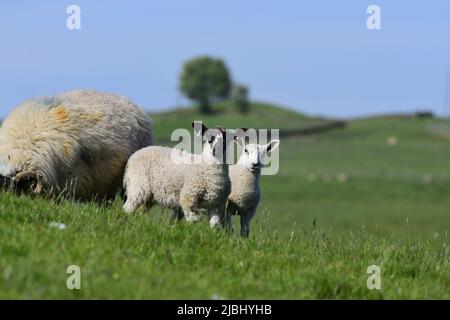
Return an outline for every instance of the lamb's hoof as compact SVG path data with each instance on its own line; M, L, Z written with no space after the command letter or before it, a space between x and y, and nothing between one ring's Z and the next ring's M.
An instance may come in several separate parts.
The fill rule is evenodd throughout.
M221 223L220 225L220 217L218 216L212 216L210 220L210 227L215 229L220 227Z
M187 216L186 217L186 221L190 223L196 223L200 221L201 220L201 216L198 214L192 213Z
M129 204L125 204L123 207L123 211L128 214L130 214L134 213L135 209L134 207Z

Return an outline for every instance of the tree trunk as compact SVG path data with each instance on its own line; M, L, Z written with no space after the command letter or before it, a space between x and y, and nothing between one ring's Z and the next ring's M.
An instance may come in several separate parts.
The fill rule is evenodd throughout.
M212 112L210 104L209 99L204 99L200 101L200 112L204 114L210 114Z

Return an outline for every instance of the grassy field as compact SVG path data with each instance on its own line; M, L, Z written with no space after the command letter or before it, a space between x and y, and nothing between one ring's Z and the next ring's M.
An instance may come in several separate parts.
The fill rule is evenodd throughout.
M0 192L0 299L11 298L188 298L192 299L287 298L376 299L427 298L450 299L450 265L448 235L450 227L450 123L442 120L386 117L351 121L347 128L316 135L284 139L280 147L280 172L275 176L262 177L262 203L253 224L249 241L209 228L205 222L197 225L169 222L168 213L157 208L149 214L126 215L121 212L121 200L102 205L77 203L68 201L57 202ZM213 115L201 116L193 109L183 109L168 113L152 115L157 141L166 145L172 129L180 127L189 128L191 121L203 119L207 125L239 126L277 128L292 128L322 121L262 104L254 105L252 114L242 117L224 104ZM66 267L73 264L81 267L83 289L71 291L66 288ZM382 290L369 290L366 285L368 265L381 266L382 276ZM66 227L63 231L50 226L52 222L64 223Z
M228 101L215 105L214 113L207 115L200 114L196 108L186 108L176 109L172 111L150 115L153 120L153 124L155 132L155 140L161 144L170 144L170 138L172 131L176 128L184 128L192 131L191 122L194 120L202 120L210 127L218 125L228 128L242 127L253 128L276 128L293 129L301 126L310 125L323 122L323 120L318 118L314 119L290 110L282 108L278 108L268 104L262 103L256 103L252 104L252 112L244 115L240 114Z

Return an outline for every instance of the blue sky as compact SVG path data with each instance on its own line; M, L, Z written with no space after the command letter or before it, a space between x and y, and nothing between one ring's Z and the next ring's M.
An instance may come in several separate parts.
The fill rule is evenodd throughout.
M224 58L231 70L234 80L249 85L252 99L276 103L314 115L345 117L390 112L403 112L429 108L442 114L444 101L445 75L450 69L450 0L422 1L368 1L360 0L334 1L330 0L302 1L229 0L225 1L197 0L131 1L92 0L52 1L21 1L3 0L0 10L0 117L4 117L15 105L32 96L48 95L76 88L92 88L126 95L148 110L159 110L190 103L177 92L178 77L183 61L193 56L207 54ZM372 3L381 7L382 31L369 31L366 27L366 9ZM71 31L66 28L66 7L75 3L81 7L81 30Z

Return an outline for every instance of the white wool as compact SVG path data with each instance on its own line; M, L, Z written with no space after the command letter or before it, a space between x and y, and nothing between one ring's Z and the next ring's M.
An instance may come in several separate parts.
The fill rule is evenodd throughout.
M3 161L0 161L0 176L9 178L15 175L15 171L13 167L9 164Z
M237 163L229 167L229 174L231 182L231 192L228 198L227 225L231 227L231 215L236 214L240 215L241 225L241 235L248 237L250 229L250 223L256 213L257 208L259 204L261 196L260 192L259 181L263 160L269 150L275 150L279 145L279 140L273 140L266 145L250 144L246 145L242 148L244 149ZM238 140L239 143L243 144L242 140Z
M217 216L223 216L226 202L231 190L230 180L228 174L228 165L220 162L212 152L218 143L220 147L224 142L222 137L218 137L213 141L204 143L202 155L195 155L184 152L180 157L192 159L188 163L174 160L173 154L180 152L175 149L154 146L142 149L130 157L125 173L124 184L127 200L124 206L124 211L129 213L135 211L143 204L149 205L158 204L163 207L171 208L178 212L181 210L188 221L195 222L200 219L200 210L204 209L212 212ZM194 161L202 157L202 161Z
M116 95L85 90L78 90L65 93L49 98L37 98L29 100L15 108L5 120L0 130L0 175L5 176L13 172L13 181L17 183L33 178L34 183L40 186L34 190L55 194L65 191L78 198L101 198L114 196L120 189L125 166L128 159L135 151L152 144L151 122L146 113L127 99Z
M228 165L222 163L214 157L212 151L217 143L223 143L223 139L216 138L213 142L205 142L202 155L195 155L183 152L183 157L192 159L187 164L173 160L173 152L179 152L174 149L156 146L145 148L135 153L128 162L124 179L124 186L127 199L123 210L128 213L136 211L143 204L150 206L155 204L178 211L181 210L188 221L195 222L200 219L199 211L203 209L223 215L227 199L231 188L228 173ZM199 163L193 159L202 156L203 163Z

